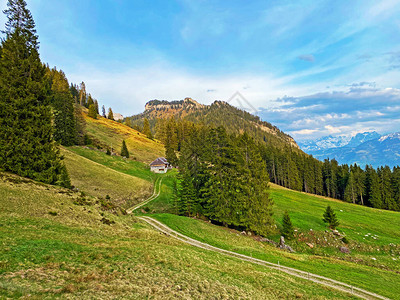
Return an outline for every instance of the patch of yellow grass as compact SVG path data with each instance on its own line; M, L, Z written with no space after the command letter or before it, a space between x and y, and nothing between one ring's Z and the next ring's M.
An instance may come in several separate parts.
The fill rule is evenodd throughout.
M120 153L123 139L125 140L129 153L139 161L148 163L158 157L165 155L164 145L158 141L149 139L141 133L123 124L99 116L98 119L89 118L85 112L84 116L86 123L86 129L88 134L106 147L113 147L114 151Z
M66 149L62 149L62 152L67 169L70 176L72 185L90 195L105 198L107 194L111 197L111 201L115 204L126 208L130 207L139 202L144 200L151 195L153 187L151 182L129 175L119 172L80 156Z

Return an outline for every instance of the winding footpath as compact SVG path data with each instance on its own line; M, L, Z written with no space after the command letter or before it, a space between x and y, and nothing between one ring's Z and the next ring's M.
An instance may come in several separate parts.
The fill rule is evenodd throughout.
M130 214L134 211L147 204L158 197L160 194L161 190L161 186L163 178L164 177L162 177L157 179L154 185L154 191L152 195L146 200L142 202L141 202L134 206L126 210L127 213Z
M210 245L196 240L182 234L170 228L164 224L150 217L144 216L138 218L149 224L154 228L162 233L172 237L185 243L200 248L218 253L245 261L264 266L287 273L287 274L311 281L355 296L365 299L380 299L391 300L385 297L354 286L319 275L284 266L237 253L216 247ZM146 201L147 204L150 201Z
M147 216L140 216L139 219L147 223L160 232L164 234L172 237L184 243L203 249L216 252L228 256L252 263L260 265L284 272L290 275L317 283L364 299L378 299L391 300L388 298L380 295L363 289L352 286L348 284L315 274L289 267L284 266L255 258L213 246L188 237L172 229L155 219ZM134 211L147 204L158 197L161 192L161 187L163 176L155 182L153 194L146 200L126 210L129 215Z

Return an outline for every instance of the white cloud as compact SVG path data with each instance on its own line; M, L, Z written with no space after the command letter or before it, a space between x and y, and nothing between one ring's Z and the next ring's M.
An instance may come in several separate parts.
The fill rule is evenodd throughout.
M338 127L334 127L330 125L327 125L323 127L328 130L330 134L340 133L342 132L340 128Z

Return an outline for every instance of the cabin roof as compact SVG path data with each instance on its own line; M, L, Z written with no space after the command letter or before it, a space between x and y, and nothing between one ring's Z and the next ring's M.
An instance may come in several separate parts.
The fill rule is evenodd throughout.
M158 158L151 163L150 162L150 166L165 166L165 164L168 164L168 160L167 162L166 158L162 157L160 157Z

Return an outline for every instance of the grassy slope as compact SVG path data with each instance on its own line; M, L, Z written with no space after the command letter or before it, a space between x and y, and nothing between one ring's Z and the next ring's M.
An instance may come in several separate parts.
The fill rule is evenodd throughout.
M341 201L294 191L275 185L271 184L271 196L275 203L275 217L279 223L281 222L284 210L288 211L295 227L304 230L325 230L326 226L322 220L322 215L328 204L334 209L340 222L339 230L345 233L349 239L373 245L386 245L390 243L398 243L400 240L400 213L398 212L375 209L347 203ZM372 239L374 235L377 239Z
M146 136L133 129L120 123L106 119L107 118L100 117L96 120L91 118L84 114L84 116L86 123L86 129L87 133L102 145L108 147L113 147L114 151L120 153L122 142L124 139L131 156L135 157L139 161L148 163L158 157L165 155L164 146L160 142L151 140L145 137Z
M108 194L114 204L127 208L145 199L151 195L153 186L152 181L147 180L125 174L99 164L83 157L67 149L63 149L62 154L64 155L67 168L70 175L72 184L89 195L105 198ZM141 173L146 179L146 172L141 167L135 169L137 173ZM104 158L109 162L118 161L118 158L114 159L110 155ZM101 157L106 156L104 153L98 152ZM97 151L91 151L95 156Z
M341 260L333 257L326 257L301 253L290 253L282 251L268 244L256 241L250 237L243 236L234 231L202 221L169 214L158 214L153 216L173 229L200 241L225 249L248 255L276 263L279 261L282 265L293 267L306 271L336 279L395 299L400 299L399 294L399 289L400 275L395 272L355 263Z
M165 214L158 214L154 216L172 228L194 238L222 248L250 255L275 262L279 261L283 264L343 281L394 298L398 298L400 277L400 213L396 212L372 209L335 200L289 190L275 185L271 185L271 197L274 201L274 215L279 227L285 210L289 211L293 224L298 231L295 240L289 242L297 252L293 254L281 251L268 244L258 242L249 237L239 235L234 231L197 220ZM322 213L329 203L336 211L341 224L338 228L340 232L344 232L350 241L348 245L344 244L339 238L326 231L326 226L322 221ZM341 246L348 246L351 250L351 254L344 254L337 249ZM280 235L272 235L271 238L277 241ZM149 212L162 212L155 207ZM313 249L306 245L306 242L314 244Z
M26 297L40 299L50 297L63 297L84 299L95 298L163 298L168 297L173 298L214 299L239 298L263 299L302 298L306 299L345 298L344 294L326 289L306 281L293 278L284 274L186 245L160 234L129 216L117 216L104 211L95 203L95 199L87 199L92 205L80 206L73 204L80 195L58 188L34 183L28 180L22 180L18 177L0 173L0 298ZM103 217L116 222L112 225L105 225L100 221Z

